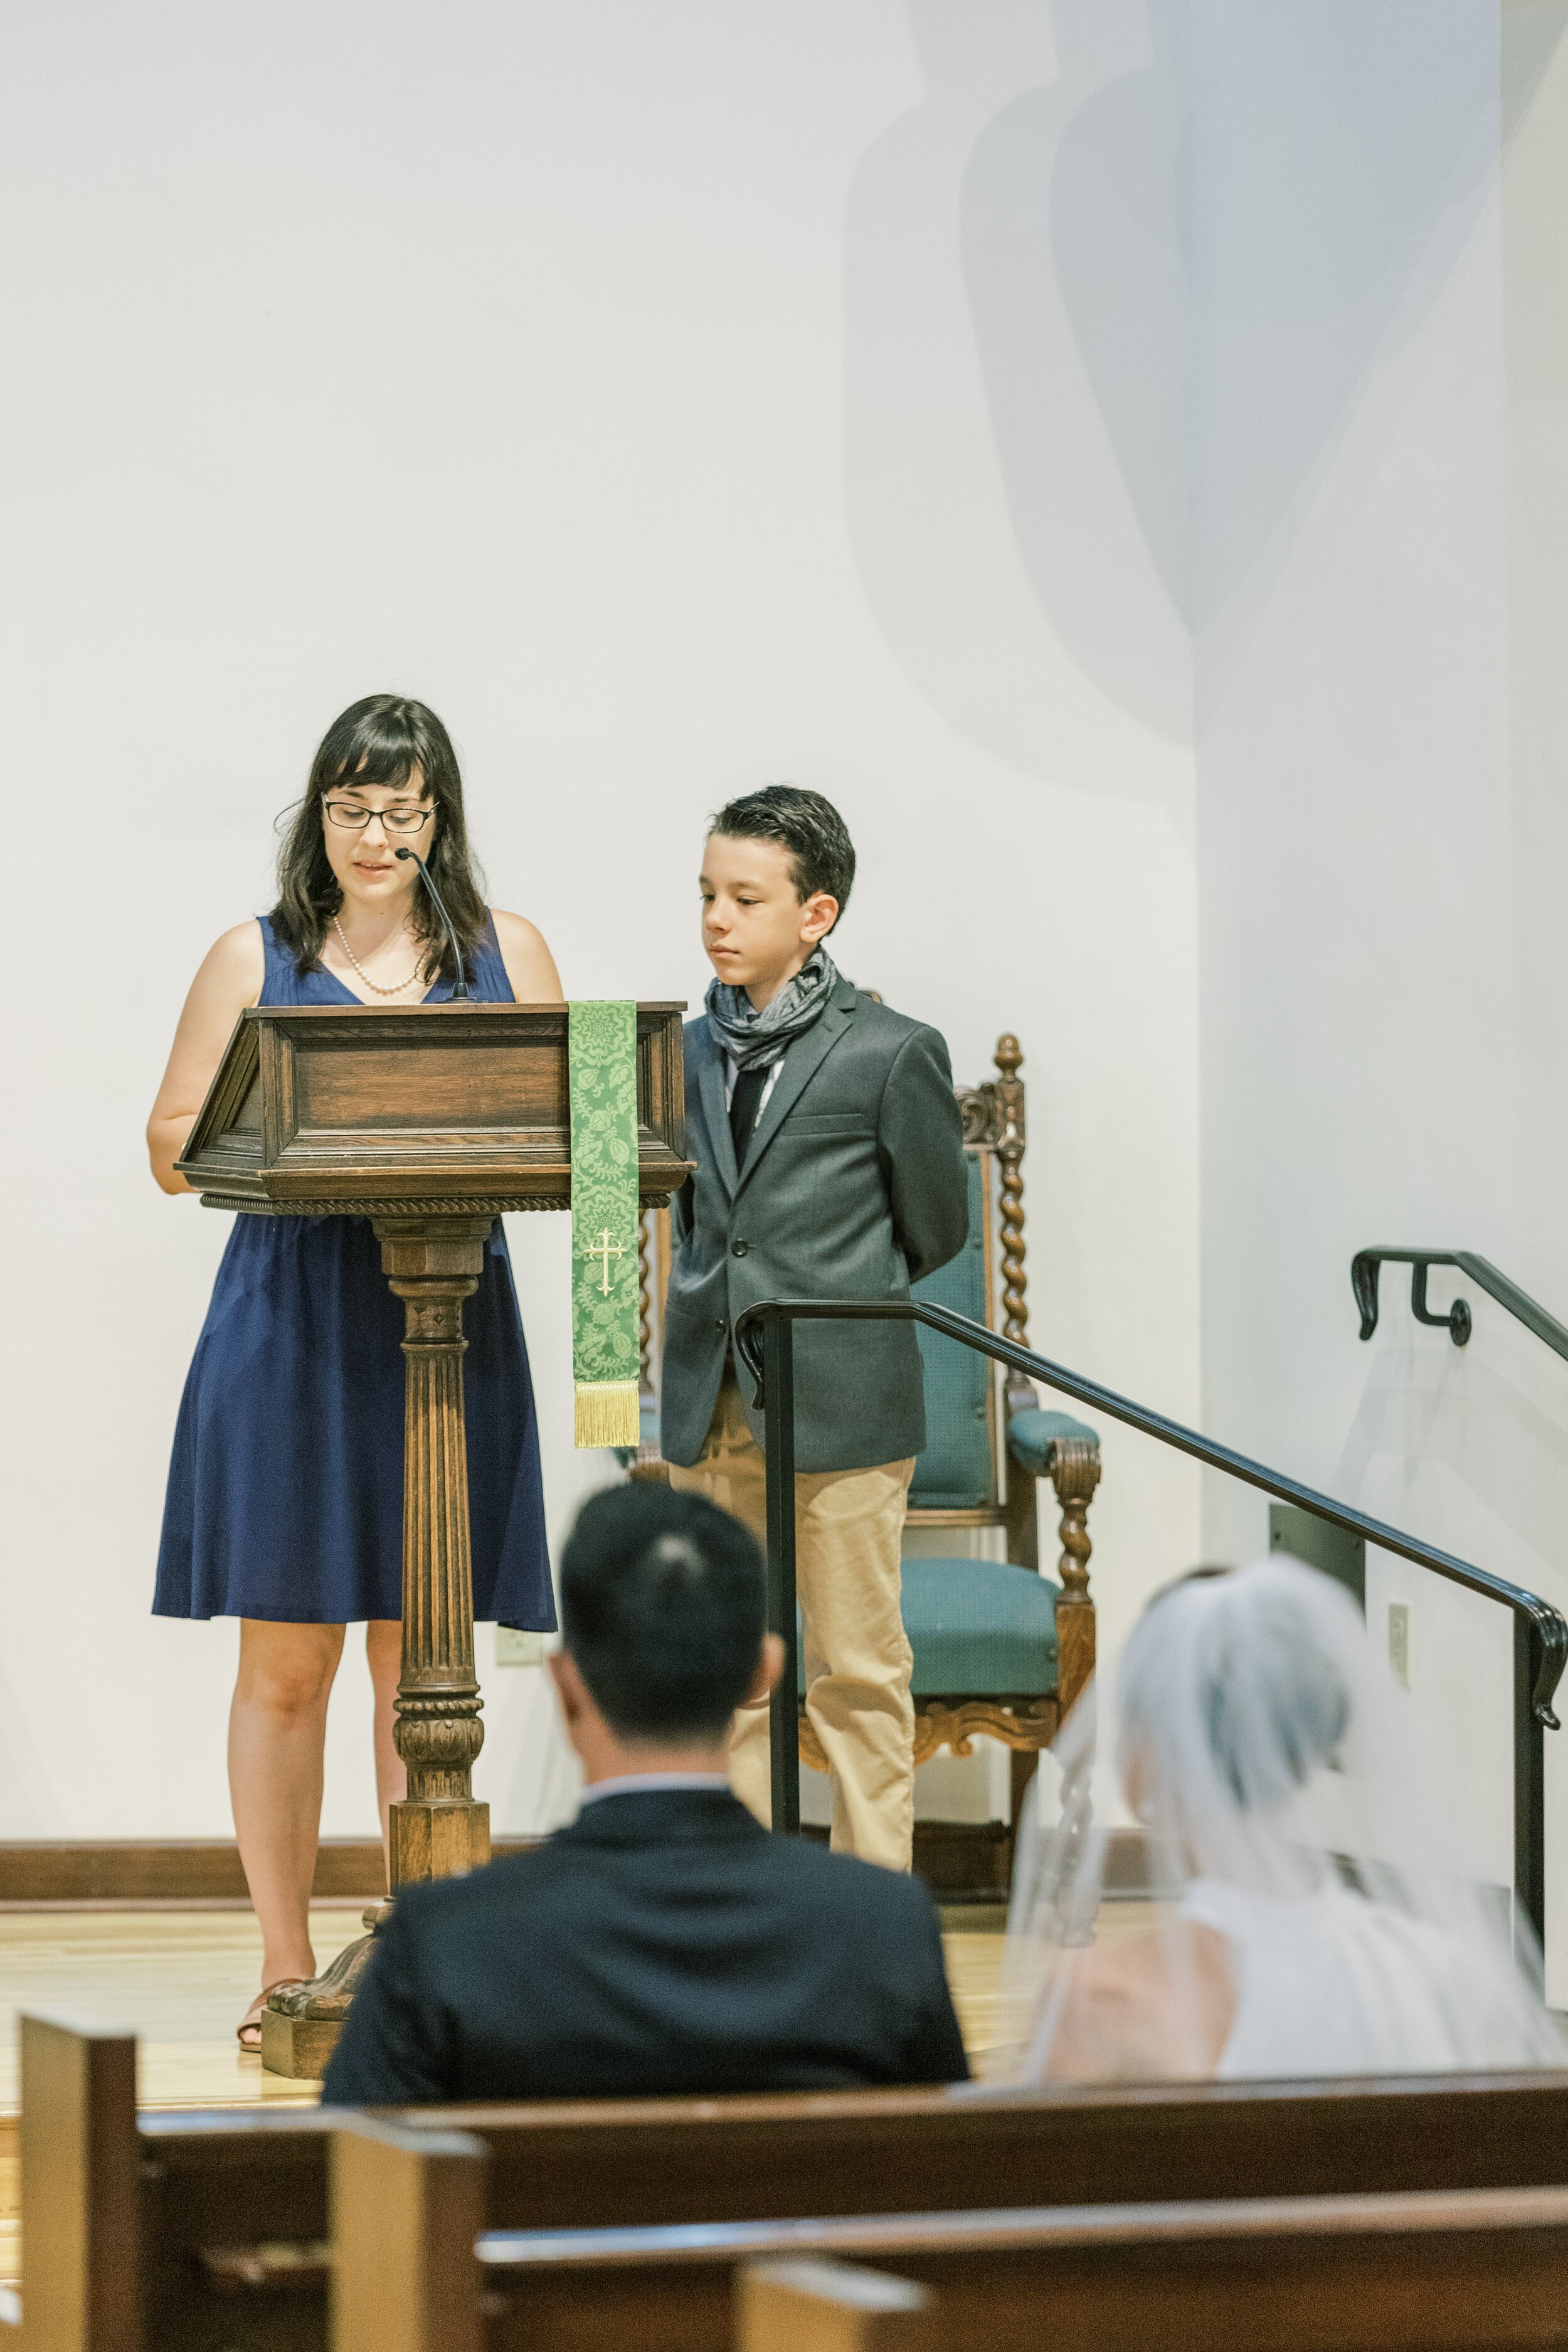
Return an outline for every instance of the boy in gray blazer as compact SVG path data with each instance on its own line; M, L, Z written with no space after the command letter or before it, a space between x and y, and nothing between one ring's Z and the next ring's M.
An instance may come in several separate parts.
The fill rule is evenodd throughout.
M702 940L716 971L703 1016L685 1025L687 1153L698 1165L674 1206L675 1252L666 1308L660 1439L674 1486L698 1489L765 1537L763 1422L731 1339L744 1307L765 1297L905 1297L913 1280L951 1260L967 1238L967 1194L961 1127L942 1036L868 997L837 973L824 943L846 904L855 872L854 848L837 811L817 793L775 785L732 802L714 818L701 867ZM921 1363L912 1324L805 1324L795 1327L797 1570L808 1714L833 1770L833 1846L900 1870L910 1867L913 1811L911 1658L900 1608L901 1534L914 1458L926 1442ZM730 1749L732 1787L760 1821L770 1820L768 1718L764 1703L740 1711Z

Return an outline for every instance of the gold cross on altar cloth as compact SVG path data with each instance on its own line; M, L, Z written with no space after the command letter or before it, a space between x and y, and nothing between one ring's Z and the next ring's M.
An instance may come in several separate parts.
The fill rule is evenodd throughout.
M609 1259L613 1256L617 1258L626 1254L620 1244L611 1244L607 1229L602 1230L600 1242L588 1247L584 1254L589 1259L601 1259L603 1263L603 1279L600 1286L603 1295L610 1296L611 1285Z

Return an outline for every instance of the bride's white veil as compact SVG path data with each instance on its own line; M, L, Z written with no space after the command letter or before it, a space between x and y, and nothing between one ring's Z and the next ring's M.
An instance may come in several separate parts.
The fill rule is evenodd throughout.
M1045 1820L1033 1788L1019 1825L1009 1927L1008 1993L1031 2023L1020 2075L1034 2082L1049 2077L1057 2036L1093 1987L1102 2018L1109 1974L1102 1952L1090 1958L1100 1909L1122 1804L1133 1813L1162 1947L1157 1970L1166 2074L1204 2074L1215 2063L1187 1918L1207 1918L1226 1930L1236 1976L1236 1942L1254 1919L1288 1940L1309 1922L1388 1928L1405 1969L1443 1975L1444 2014L1455 2014L1453 2064L1563 2063L1564 2042L1539 1997L1539 1955L1503 1889L1482 1885L1450 1868L1440 1788L1405 1694L1373 1649L1356 1607L1340 1586L1295 1560L1278 1555L1235 1573L1197 1573L1155 1596L1112 1663L1076 1706L1055 1747L1062 1778L1059 1819ZM1137 1971L1124 1971L1116 1991L1123 2011L1139 1999ZM1342 1893L1361 1901L1332 1910Z

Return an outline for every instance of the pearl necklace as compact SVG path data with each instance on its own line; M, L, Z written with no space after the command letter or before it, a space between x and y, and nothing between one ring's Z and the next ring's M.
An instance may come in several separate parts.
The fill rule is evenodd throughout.
M423 976L426 967L426 959L423 956L405 981L388 987L374 982L356 957L344 934L338 918L334 915L332 919L333 927L343 950L353 968L366 985L377 995L391 996L400 993Z

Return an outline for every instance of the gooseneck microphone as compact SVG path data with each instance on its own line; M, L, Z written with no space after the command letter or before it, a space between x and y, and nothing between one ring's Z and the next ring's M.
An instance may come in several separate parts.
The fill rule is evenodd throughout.
M440 894L426 863L414 849L406 845L398 845L394 854L400 860L412 858L416 864L443 923L453 957L456 975L453 990L453 1001L469 998L470 993L465 972L462 956L454 927Z

